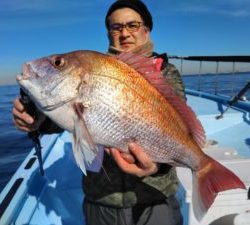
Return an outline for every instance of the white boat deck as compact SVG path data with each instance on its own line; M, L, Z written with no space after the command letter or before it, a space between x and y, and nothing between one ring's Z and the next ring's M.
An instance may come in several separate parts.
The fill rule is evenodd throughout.
M222 105L221 103L217 103L208 99L204 99L197 96L188 96L188 103L196 113L202 124L205 130L207 139L210 140L215 140L219 146L224 148L235 149L239 155L250 158L250 116L249 112L243 111L238 111L230 108L224 115L222 119L216 119L216 116L220 115L220 110L225 110L226 106Z

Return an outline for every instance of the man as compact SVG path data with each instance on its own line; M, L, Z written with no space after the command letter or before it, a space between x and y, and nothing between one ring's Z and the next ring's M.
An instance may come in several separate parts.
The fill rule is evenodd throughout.
M158 164L152 161L140 147L132 143L128 146L131 154L122 153L117 149L112 148L106 149L103 164L111 180L110 182L101 170L99 173L89 172L83 180L83 187L85 195L84 207L87 225L121 225L144 224L151 225L156 224L160 225L163 224L167 225L182 224L182 218L180 212L178 203L174 197L178 184L175 170L166 164ZM140 0L117 0L108 10L105 20L110 44L108 54L115 55L125 51L126 52L142 53L146 56L160 57L153 50L153 44L150 39L150 33L153 27L152 17L146 6ZM42 134L59 130L45 116L41 115L35 120L27 114L23 106L17 98L14 103L13 114L16 127L25 131L32 131L38 129ZM169 78L169 82L173 84L177 94L184 98L183 86L178 72L173 65L167 63L166 58L161 68L164 75Z

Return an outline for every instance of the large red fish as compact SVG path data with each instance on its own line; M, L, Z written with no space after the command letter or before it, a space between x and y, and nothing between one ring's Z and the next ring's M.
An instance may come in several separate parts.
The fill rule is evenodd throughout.
M29 62L24 65L22 76L17 76L17 81L38 107L42 111L56 123L63 128L73 133L74 139L74 152L76 160L83 171L85 171L84 162L88 164L92 162L98 151L97 144L119 148L124 151L128 151L128 143L135 142L145 149L146 153L156 162L167 163L174 166L189 167L193 172L193 192L194 212L197 218L201 219L213 202L218 192L235 188L246 188L241 180L230 171L204 153L202 149L205 139L203 128L193 112L174 92L154 64L153 59L127 53L122 54L116 58L92 51L77 51L70 53L50 56Z

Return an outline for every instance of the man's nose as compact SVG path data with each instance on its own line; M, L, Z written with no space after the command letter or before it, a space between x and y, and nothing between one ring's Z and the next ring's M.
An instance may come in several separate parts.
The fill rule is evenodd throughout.
M126 37L130 35L130 34L124 26L121 31L121 35L124 37Z

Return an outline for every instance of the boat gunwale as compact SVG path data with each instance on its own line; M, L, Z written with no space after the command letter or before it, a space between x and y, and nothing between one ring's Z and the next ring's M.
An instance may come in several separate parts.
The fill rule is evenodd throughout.
M33 162L31 166L27 166L34 157L35 153L35 148L33 147L30 152L25 158L14 174L9 181L0 194L0 212L1 210L0 220L1 224L10 224L13 218L16 219L21 208L25 201L25 196L27 192L27 182L31 179L34 174L39 173L39 165L37 157L35 161ZM43 162L45 161L51 149L55 144L60 135L56 134L52 135L44 135L46 140L47 141L43 144L47 146L42 149L42 154ZM11 193L11 198L7 199L6 198L13 189L16 184L17 180L21 181L16 189L15 187L15 193ZM49 136L49 141L48 139Z
M226 106L228 106L231 100L231 97L222 95L213 94L206 92L190 89L186 88L185 91L185 93L190 95L199 97L215 101L216 102L223 104ZM231 106L233 108L237 110L250 112L250 102L248 101L237 101L236 103Z

